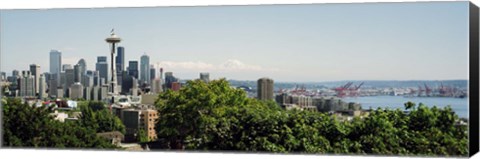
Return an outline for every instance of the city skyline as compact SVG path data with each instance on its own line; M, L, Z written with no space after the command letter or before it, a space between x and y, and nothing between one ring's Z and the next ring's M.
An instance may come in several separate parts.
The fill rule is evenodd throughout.
M103 41L113 26L118 36L125 40L119 45L124 47L125 63L134 60L140 62L140 57L145 53L150 57L150 65L163 67L165 72L172 72L181 79L197 79L200 72L209 72L212 78L226 77L227 79L254 80L264 77L268 77L280 82L301 81L299 82L354 80L435 80L468 79L468 35L467 2L444 3L440 2L423 3L338 4L251 6L201 7L116 8L98 9L11 10L2 12L1 69L9 75L13 69L28 70L29 64L38 64L43 72L49 72L48 57L50 49L59 49L62 53L62 64L76 64L81 58L85 59L88 70L94 70L97 56L109 56L109 48ZM38 29L21 29L30 25L35 23ZM102 19L111 14L119 15L111 20ZM28 56L35 60L23 59Z

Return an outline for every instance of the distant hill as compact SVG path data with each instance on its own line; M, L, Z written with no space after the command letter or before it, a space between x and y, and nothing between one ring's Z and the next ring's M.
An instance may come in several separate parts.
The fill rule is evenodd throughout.
M363 82L364 82L362 87L367 88L396 88L415 87L422 86L423 88L425 83L429 87L434 87L432 88L439 87L443 83L444 86L454 87L463 89L467 88L468 84L468 80L408 80L404 81L390 80L371 80L359 81L353 80L351 81L340 81L318 82L303 82L305 83L300 82L296 83L292 82L275 82L275 89L280 89L293 88L297 86L300 87L304 86L305 88L310 89L330 88L339 87L344 85L349 82L353 82L353 85L358 85ZM251 87L255 89L257 84L256 81L229 80L230 84L234 86L246 86Z

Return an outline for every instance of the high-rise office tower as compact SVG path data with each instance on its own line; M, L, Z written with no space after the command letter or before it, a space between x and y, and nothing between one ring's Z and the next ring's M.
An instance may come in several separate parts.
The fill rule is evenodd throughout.
M133 81L134 77L132 76L127 75L125 76L124 76L122 80L123 82L121 86L121 93L124 94L128 94L128 93L131 89L133 86Z
M51 50L50 53L50 59L49 63L50 73L57 75L54 77L58 78L56 80L58 83L60 80L61 67L62 63L61 56L61 52L57 50Z
M94 71L90 70L87 70L86 72L86 76L87 75L93 76L94 75Z
M67 96L68 95L70 94L69 89L75 82L75 76L74 69L66 69L65 72L65 81L64 90Z
M82 85L78 82L75 83L69 87L69 98L74 99L78 99L83 98L84 93L83 92L84 89Z
M40 74L39 80L38 83L39 86L38 89L39 87L38 92L38 98L41 99L45 98L46 96L47 85L46 82L46 78L44 74Z
M83 84L81 84L85 87L90 87L94 86L94 79L93 75L84 75L83 78Z
M0 80L4 81L5 79L6 81L6 72L0 72Z
M48 80L48 86L49 86L48 88L49 92L48 90L48 95L51 97L58 97L58 86L59 82L57 81L58 79L57 74L51 74L49 79Z
M154 66L152 65L150 65L150 80L152 80L156 78L156 70Z
M150 83L150 59L148 55L145 54L141 56L140 61L140 80L141 84L146 83Z
M19 91L19 96L24 97L34 97L35 95L34 88L34 84L35 80L31 74L30 71L22 71L22 76L18 79Z
M259 100L273 100L273 90L274 82L272 79L266 78L260 78L257 82L257 91L258 95L257 96Z
M31 64L30 67L30 72L34 79L34 91L35 93L39 93L39 86L40 70L40 66L35 64Z
M132 78L132 88L130 90L130 95L134 96L138 96L138 90L139 92L138 84L138 80L134 78Z
M90 87L94 86L95 82L94 81L94 71L90 70L87 70L86 73L83 78L84 82L84 87Z
M210 81L209 74L210 73L200 73L200 80L205 81L203 82L208 83Z
M77 65L79 65L80 79L80 83L85 86L84 76L85 76L87 69L86 61L83 58L81 59L77 62Z
M154 78L156 79L152 79L151 90L152 88L151 92L156 93L158 93L163 92L162 85L162 79L158 78Z
M18 76L20 75L18 70L13 70L12 72L12 76L16 77L20 77Z
M163 68L159 68L161 69L158 71L160 71L160 75L159 76L161 77L159 78L163 80Z
M62 70L63 72L67 70L68 69L73 69L73 66L70 64L63 64L62 66Z
M91 93L92 87L86 86L85 88L84 86L83 94L83 98L88 101L93 99L91 97L92 91Z
M65 72L61 72L60 75L60 81L58 86L64 88L65 87L66 79L66 73Z
M100 76L99 71L93 71L93 82L94 86L100 86L101 85L100 80Z
M6 76L7 78L6 73L7 72L2 72L0 73L1 77L2 80L6 80Z
M85 75L87 70L87 66L86 62L83 58L81 59L77 62L77 66L78 64L80 68L78 69L80 69L80 73L81 75Z
M116 62L116 66L117 84L121 86L123 81L123 77L125 69L125 51L124 47L120 46L118 47L117 48L117 53L115 61Z
M81 74L82 70L81 70L82 68L83 67L78 64L77 64L75 65L74 66L74 70L73 68L74 72L74 81L75 83L78 82L80 83L82 80L82 75L81 77L82 72Z
M173 76L173 72L165 72L165 85L166 85L165 87L169 89L172 89L172 83L177 82L178 82L178 78L177 78Z
M116 69L117 73L121 72L125 70L125 51L124 47L120 46L118 47L117 47L116 64Z
M133 76L134 78L138 79L138 61L129 61L128 70L128 74L129 76Z
M107 57L105 56L98 56L97 59L96 67L96 71L100 72L99 73L99 78L109 79L108 78L108 68Z

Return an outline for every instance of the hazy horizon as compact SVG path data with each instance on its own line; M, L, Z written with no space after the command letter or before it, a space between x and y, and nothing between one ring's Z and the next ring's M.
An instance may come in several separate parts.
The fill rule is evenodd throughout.
M103 40L109 36L111 28L124 40L118 45L125 47L125 68L130 60L138 60L145 53L150 56L151 65L164 68L164 72L172 72L181 79L197 79L200 72L209 72L212 79L223 77L236 80L255 80L262 77L268 77L281 82L319 82L361 80L468 80L468 2L425 2L421 3L398 3L282 5L183 7L110 8L100 9L1 10L1 70L10 75L13 69L28 70L28 66L34 63L41 66L41 72L49 72L49 53L53 48L62 51L62 64L75 64L83 57L86 61L88 70L94 70L97 56L109 56L109 45Z

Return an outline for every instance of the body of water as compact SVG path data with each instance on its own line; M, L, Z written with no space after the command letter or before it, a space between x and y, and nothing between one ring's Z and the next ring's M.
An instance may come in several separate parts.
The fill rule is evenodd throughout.
M422 103L429 107L437 106L438 107L445 107L449 104L451 107L459 117L468 118L468 98L459 98L437 97L414 97L392 96L370 96L366 97L350 97L342 99L347 102L353 102L360 103L363 109L368 109L370 108L375 109L379 107L383 108L396 109L398 108L404 110L404 103L410 101L416 103L417 107L421 103Z

